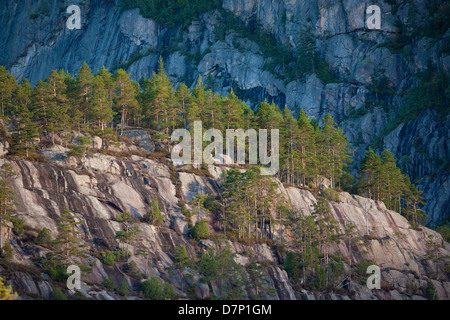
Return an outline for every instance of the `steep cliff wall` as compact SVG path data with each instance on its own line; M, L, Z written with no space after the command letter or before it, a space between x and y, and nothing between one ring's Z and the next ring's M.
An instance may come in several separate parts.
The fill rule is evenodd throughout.
M289 49L295 60L301 52L302 34L305 30L312 35L321 57L325 60L336 79L330 82L321 81L317 71L302 78L298 74L288 75L289 69L279 65L268 68L267 62L276 59L266 50L262 50L263 44L248 39L244 33L234 31L236 26L224 24L221 9L209 12L185 28L167 28L141 16L137 8L122 13L116 2L101 0L70 2L81 6L82 30L67 30L65 23L69 15L65 13L66 6L55 0L29 1L6 0L1 3L0 23L5 31L0 36L0 64L5 65L18 80L28 78L32 84L47 77L52 69L63 68L74 74L85 61L96 71L104 65L110 70L121 64L136 80L150 76L155 69L159 55L164 56L166 72L175 83L184 82L191 86L200 74L208 87L224 95L232 88L252 107L265 99L287 106L295 115L301 107L311 116L319 118L330 112L342 128L355 148L356 165L364 155L364 150L380 135L403 101L402 92L418 82L414 75L426 67L429 59L435 67L449 71L450 59L445 48L449 42L448 32L437 39L413 36L414 32L424 27L431 10L428 1L416 0L412 2L388 1L378 3L381 9L381 30L371 31L365 27L365 9L372 3L368 1L347 0L343 1L223 0L222 8L249 25L259 25L276 39L277 43ZM425 113L415 122L404 126L410 128L395 142L388 136L378 148L391 148L398 160L408 155L412 164L404 166L413 179L422 179L418 186L425 192L428 202L427 208L431 223L438 223L448 212L448 193L443 193L448 184L448 169L438 171L439 163L449 155L441 149L441 140L450 129L448 121L441 122L436 118L430 119ZM416 138L420 123L428 128L425 135L438 137L429 141L430 147L426 157L409 151L408 142ZM393 90L392 94L373 104L374 96L369 88L375 73L386 76ZM398 50L389 49L389 44L399 42L398 33L399 25L407 26L400 32L411 40ZM223 37L219 36L219 28L227 31Z
M181 297L210 298L217 290L214 284L209 288L195 271L189 283L167 269L174 263L174 248L184 245L190 258L197 258L207 249L215 246L211 240L194 241L188 237L188 223L179 206L180 200L189 201L199 189L206 193L221 193L216 179L187 172L181 167L178 172L169 164L135 155L125 158L118 158L102 154L95 154L87 158L81 171L81 163L72 157L67 158L63 148L57 148L62 160L42 163L19 160L8 160L19 175L15 182L17 217L24 220L26 231L20 236L11 235L14 257L10 264L0 266L0 273L20 294L21 298L47 298L54 287L62 285L49 280L36 259L45 255L49 250L34 243L33 239L42 228L49 228L54 238L57 234L57 222L64 208L69 208L81 224L79 228L81 241L87 245L88 257L83 260L93 271L82 275L82 296L95 299L121 299L116 293L106 290L102 283L107 275L118 285L124 276L132 288L139 289L139 281L123 271L119 262L113 268L102 263L98 252L115 249L119 244L114 234L123 227L113 219L120 213L127 210L138 219L135 223L142 231L128 247L133 254L132 259L145 277L155 276L172 284ZM342 290L337 293L297 292L281 264L283 258L275 243L273 247L266 244L246 244L236 241L227 241L234 253L234 260L246 267L255 258L262 266L266 285L276 290L265 298L274 299L423 299L429 278L435 270L435 264L425 257L430 252L427 243L431 234L434 238L440 256L449 255L450 246L437 233L427 228L413 229L406 219L394 212L387 210L383 203L340 192L340 202L329 202L332 214L338 223L339 232L343 233L350 223L356 226L356 237L362 238L365 245L343 241L333 247L332 252L340 251L344 257L349 257L344 263L346 271L351 258L353 266L366 259L370 259L381 268L382 289L370 291L363 282L355 280L351 295ZM306 216L311 214L316 198L310 191L291 187L286 187L279 183L279 191L293 207L296 214ZM142 220L154 196L156 196L164 218L163 224L156 227ZM441 300L450 298L450 283L443 269L438 279L431 279ZM214 217L209 217L211 231L217 234L222 232L214 221ZM212 177L216 177L226 167L208 167ZM286 247L295 251L299 244L289 239ZM186 296L188 284L194 287L194 295ZM139 251L148 253L147 257L135 254ZM279 235L275 230L274 239ZM183 281L185 290L181 290Z

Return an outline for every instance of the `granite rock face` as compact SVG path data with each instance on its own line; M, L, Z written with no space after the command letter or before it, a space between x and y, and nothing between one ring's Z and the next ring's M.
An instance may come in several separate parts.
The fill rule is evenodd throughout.
M92 272L83 275L82 295L94 299L120 299L117 294L105 291L101 284L107 275L118 285L124 277L132 287L136 288L140 285L118 266L112 267L102 263L97 252L116 249L119 244L114 234L122 227L113 217L127 209L137 220L133 223L142 230L128 248L137 267L146 277L155 276L172 284L177 292L184 298L181 287L186 280L168 271L173 262L174 248L184 245L190 258L197 257L208 248L215 248L212 240L202 240L197 244L188 238L189 222L181 212L180 203L192 198L191 190L201 190L206 194L219 195L218 179L180 171L177 175L170 174L174 168L155 160L134 155L128 158L118 158L101 154L95 154L86 158L82 172L71 159L41 163L19 160L10 162L19 175L15 182L17 218L23 219L30 237L45 227L51 231L53 238L57 235L57 220L64 208L68 207L80 223L80 240L87 245L88 253L85 263L92 268ZM237 262L246 267L253 258L263 264L263 272L266 282L276 292L266 295L266 299L422 299L427 285L429 274L435 270L435 265L427 257L427 242L431 235L439 247L439 256L445 256L450 254L450 245L442 240L440 235L428 228L413 229L406 219L393 211L387 210L383 203L344 193L339 193L340 201L328 204L341 232L350 224L355 225L356 236L363 237L366 246L352 242L351 254L347 242L341 242L332 248L331 253L339 251L350 259L344 263L346 270L350 261L354 266L364 260L371 260L381 268L382 289L371 291L363 283L355 282L352 295L304 292L296 292L281 264L278 248L262 244L245 245L239 242L226 240ZM10 233L9 236L14 252L13 262L22 265L21 272L5 278L20 292L20 298L47 298L54 286L45 276L27 272L35 266L35 258L44 256L48 249L20 239ZM288 201L296 214L305 216L310 215L317 200L309 190L287 187L277 181L279 187L277 192ZM156 198L164 219L161 226L153 226L143 219L151 201ZM450 299L450 283L445 272L441 272L438 280L432 280L441 299ZM193 271L193 279L197 298L209 298L213 293L199 280L200 276ZM298 246L286 230L283 235L287 241L287 247L294 250ZM280 230L272 230L275 245L280 237ZM210 230L221 231L210 216ZM212 172L222 172L223 167L216 167ZM135 255L139 252L147 252L147 256ZM213 282L212 289L215 293L218 289ZM410 288L416 288L414 295Z
M449 71L450 57L442 48L448 45L448 31L439 41L425 37L414 41L400 52L392 52L385 44L394 39L398 23L423 23L429 16L428 0L416 0L412 3L399 1L377 1L381 11L381 30L372 31L366 28L366 9L373 1L345 0L223 0L222 9L227 10L247 24L258 24L281 44L289 48L297 56L300 49L302 31L308 30L315 40L318 51L337 79L336 83L323 83L317 74L288 77L281 66L275 66L276 73L265 66L270 57L265 56L258 44L235 32L230 32L221 40L216 34L217 27L223 27L220 10L207 13L186 28L177 27L170 29L140 15L138 8L122 12L115 2L105 0L71 1L81 7L82 30L68 30L65 24L68 17L64 6L57 5L54 0L31 1L5 0L0 5L0 23L4 31L0 35L0 62L19 80L27 77L33 85L47 77L53 68L65 69L74 74L85 61L94 72L105 66L110 70L122 63L135 81L151 76L156 69L159 55L162 51L167 74L176 85L182 82L194 86L200 74L208 87L225 96L232 88L252 108L265 99L276 102L282 109L286 104L295 116L302 107L310 117L321 118L329 112L344 131L355 149L356 166L363 157L365 150L382 132L389 120L389 114L395 114L402 102L401 92L417 83L414 74L424 69L430 59L436 67ZM428 137L435 135L435 139L429 141L433 146L450 131L449 123L423 113L414 123L406 124L407 128L417 128L421 125L428 132L404 130L396 143L394 133L385 138L379 149L392 148L397 160L409 156L411 164L405 167L410 176L420 180L419 187L423 190L428 202L426 208L432 224L439 223L448 213L448 197L441 190L448 190L449 179L448 169L439 171L438 164L443 158L440 147L431 147L426 157L408 149L409 143L422 132ZM385 108L377 105L364 111L373 96L368 88L376 74L386 76L394 91ZM409 12L416 10L416 21L410 21ZM43 10L40 3L48 9Z

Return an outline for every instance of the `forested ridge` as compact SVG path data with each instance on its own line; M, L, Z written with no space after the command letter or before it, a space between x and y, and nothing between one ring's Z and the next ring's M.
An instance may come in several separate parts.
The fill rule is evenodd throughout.
M232 169L225 172L219 181L221 192L218 197L197 193L190 203L182 205L182 213L189 219L196 214L197 219L189 234L196 240L210 238L210 232L203 219L208 214L213 215L224 235L232 239L246 242L270 241L281 245L286 242L287 229L298 245L298 252L288 252L284 265L291 278L301 282L313 289L322 290L338 285L343 271L342 259L352 258L329 254L330 245L342 241L361 243L362 238L356 234L352 225L348 225L345 234L339 234L327 201L339 201L338 191L344 190L384 202L387 207L407 217L414 227L425 222L425 213L419 207L424 203L421 193L399 169L391 152L386 150L379 156L369 148L356 178L347 171L352 159L352 151L346 137L329 114L319 121L310 119L302 109L298 118L294 119L286 106L282 111L275 103L262 102L254 112L232 92L223 97L205 88L201 78L192 89L181 83L176 89L166 75L161 57L158 70L153 76L138 83L131 80L130 75L121 69L111 73L104 68L94 75L87 64L83 65L74 77L63 70L54 70L47 79L39 81L33 89L25 78L19 85L4 67L0 67L1 123L1 138L11 144L6 158L24 158L35 161L41 160L40 149L59 144L69 147L71 156L89 156L90 152L105 152L92 149L91 139L94 135L103 138L103 147L122 139L122 131L128 127L150 129L155 139L168 140L174 129L181 128L192 130L191 124L197 120L203 121L203 129L214 128L223 132L231 128L280 129L280 169L276 176L282 183L312 190L318 198L311 216L299 216L277 192L277 184L274 179L260 174L256 166L245 165L246 170ZM57 261L47 267L58 276L61 263L66 263L74 256L83 255L77 243L76 226L69 212L65 211L61 219L60 236L55 240ZM229 252L210 250L200 258L198 267L205 277L215 274L216 260L222 257L230 270L228 281L237 275L238 265L230 260ZM127 227L115 234L121 245L117 252L107 252L104 258L112 254L112 264L128 252L125 246L139 233L139 227L130 227L132 219L127 211L115 219ZM13 174L10 167L3 166L0 193L5 200L0 203L2 224L13 219L13 194L7 182ZM145 220L147 224L159 225L163 221L157 202L153 201ZM181 247L173 268L183 270L188 265ZM258 287L259 264L253 263L254 286ZM240 297L236 284L227 289L230 297ZM329 189L321 187L325 177L329 182ZM235 278L236 283L243 279Z

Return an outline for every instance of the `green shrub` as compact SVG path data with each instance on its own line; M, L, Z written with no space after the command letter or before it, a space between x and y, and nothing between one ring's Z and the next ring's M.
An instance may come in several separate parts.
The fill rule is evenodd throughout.
M428 300L439 300L439 298L433 283L430 279L427 284L426 291L425 290L425 295Z
M127 255L129 259L132 255L131 252L125 249L117 249L114 253L115 257L115 261L122 261L120 262L126 261L127 257Z
M124 266L124 271L129 275L135 278L142 279L142 275L135 261L131 261Z
M77 136L77 138L78 142L82 145L90 145L92 142L92 137L88 135L84 136L81 135Z
M163 288L164 294L164 298L167 299L173 299L177 296L176 295L175 291L172 285L166 282L164 284L164 290Z
M125 278L123 278L118 288L117 289L118 294L123 296L127 296L129 293L129 286Z
M163 286L161 282L155 277L153 277L149 280L147 280L142 283L141 290L145 297L146 297L153 300L162 300L165 298Z
M209 238L210 234L209 228L206 222L202 220L200 221L198 221L192 229L191 231L191 235L195 240L205 239Z
M336 190L332 189L324 189L322 192L322 194L327 200L336 202L340 200L339 195L339 194Z
M438 226L435 230L439 233L440 233L443 238L446 242L450 242L450 224L445 224L447 225L442 225Z
M67 271L63 266L59 265L57 266L49 267L47 270L47 272L51 279L58 282L63 283L65 283L66 282L68 277L67 272Z
M38 234L38 235L34 240L36 243L42 246L48 246L50 245L52 240L51 235L51 231L48 229L44 227Z
M102 285L108 290L111 291L115 290L114 289L115 284L111 277L105 277L103 283L102 281Z
M50 299L53 300L68 300L67 296L64 294L62 290L58 288L54 288L50 295Z
M22 235L24 232L24 220L21 220L23 219L13 217L11 220L13 224L13 232L18 236Z
M162 214L159 208L157 199L155 199L151 201L150 208L147 214L147 221L153 225L158 226L162 223L164 219Z
M189 218L193 215L192 214L187 208L186 205L183 205L181 209L181 213L186 217Z
M11 246L9 241L7 241L1 249L1 256L6 259L9 260L13 258L13 250Z
M115 261L116 257L113 252L108 250L108 252L107 250L103 259L103 263L109 266L113 266Z
M326 271L323 267L319 266L316 266L315 271L315 278L313 282L311 283L311 287L316 290L323 291L326 287L326 278L327 276Z
M68 155L69 157L74 156L82 156L85 152L88 149L84 146L72 145L68 147L71 149L68 153Z

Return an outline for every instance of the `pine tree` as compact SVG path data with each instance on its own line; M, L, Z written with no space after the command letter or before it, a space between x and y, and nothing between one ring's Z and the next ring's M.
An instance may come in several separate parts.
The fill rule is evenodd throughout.
M169 131L169 127L174 126L174 120L176 119L177 111L175 107L175 95L172 83L165 73L164 63L162 57L160 57L158 63L158 73L153 72L151 79L144 79L144 86L143 96L144 106L144 112L148 120L153 120L152 126L156 129L163 129L168 135Z
M34 139L39 137L38 129L35 124L32 120L33 116L26 106L22 104L18 106L18 113L17 111L18 121L16 127L17 132L13 137L13 141L11 147L10 153L17 154L21 154L24 150L27 159L29 156L29 152L34 150L35 148L33 141Z
M69 263L70 259L74 257L83 257L84 255L83 251L84 245L79 244L78 236L81 232L77 230L82 223L77 221L75 215L73 215L67 207L61 213L61 215L58 219L58 235L54 243L55 243L57 247L56 251L57 259L61 261L65 261L65 263Z
M289 109L285 106L283 113L283 117L284 121L281 130L281 138L282 142L280 146L281 166L280 170L285 171L285 176L281 172L280 176L285 179L286 183L294 183L294 177L295 169L297 166L297 161L299 153L298 145L298 141L300 138L300 132L297 121L293 118Z
M249 279L248 284L250 288L251 289L255 290L255 294L254 298L259 299L257 298L261 298L261 291L266 290L267 290L267 285L263 271L263 266L255 261L252 261L247 267L247 272L249 276Z
M190 260L187 253L185 246L183 245L184 246L177 247L175 248L173 269L178 271L180 275L181 279L181 291L183 291L184 270L190 265Z
M14 77L8 73L8 71L2 66L0 66L0 93L1 111L1 115L4 116L6 111L12 106L12 101L13 93L18 89L18 85Z
M20 106L24 106L28 109L30 108L31 104L31 100L32 90L31 86L29 82L25 77L21 82L15 94L14 101L13 103L18 107Z
M205 195L197 192L195 195L195 196L190 202L190 204L193 208L193 212L197 212L197 218L199 222L200 220L200 216L202 212L207 215L208 213L209 215L209 210L205 208L204 204L206 199L208 198L208 195L206 193Z
M138 103L136 99L137 92L136 89L137 89L130 77L123 69L119 69L114 73L115 95L114 104L117 110L117 111L121 113L121 135L123 134L123 130L127 123L128 116L129 112L138 107Z
M409 177L405 177L404 203L403 215L407 217L407 218L411 223L415 227L426 222L427 216L424 210L419 207L421 205L425 205L424 197L422 196L423 192L418 190L410 181Z
M299 127L298 138L296 144L298 151L295 165L297 173L299 182L301 181L304 186L308 185L305 178L314 176L315 158L315 154L316 150L314 143L314 135L315 131L313 126L312 126L308 116L306 114L303 109L301 109L297 121Z
M401 213L400 210L400 200L402 193L404 189L404 181L400 169L396 166L395 159L392 153L388 150L384 150L381 157L383 162L382 166L381 179L383 182L383 186L382 190L383 196L382 200L390 210L396 210Z
M259 128L264 129L279 129L283 121L283 116L280 110L277 105L273 101L270 105L266 100L259 104L258 108L255 113L257 117L258 124Z
M46 82L39 80L33 91L32 96L32 110L35 120L39 121L44 129L49 129L51 126L51 121L52 111L54 107L54 102L52 98L52 88L50 84Z
M156 226L160 225L163 222L164 218L162 215L158 205L158 201L156 198L151 201L149 210L147 214L147 222L148 222Z
M97 123L99 128L101 128L103 134L107 123L112 121L113 117L111 93L111 76L106 69L102 69L94 78L92 82L92 107L90 111L90 119Z
M296 62L297 70L297 74L300 78L306 75L316 72L317 59L318 59L316 48L315 40L312 38L311 33L306 30L302 30L300 34L300 39L298 47L297 64Z
M90 111L91 105L91 99L93 76L90 67L84 62L78 71L76 78L75 85L75 94L78 112L77 115L81 116L83 120L84 125L88 125L88 115Z
M142 231L137 227L133 227L133 219L129 211L125 211L121 214L117 214L116 218L115 219L116 221L122 223L123 227L124 230L117 231L115 237L120 240L121 248L122 250L126 250L126 260L128 261L128 244L134 240L134 238ZM127 246L127 248L125 249L124 247L125 242Z
M360 194L364 195L372 199L377 200L381 200L382 188L381 174L382 168L382 161L380 157L369 147L366 153L365 157L361 163L360 167L359 176L359 180L357 186Z
M0 168L0 248L4 247L3 246L3 241L2 237L3 231L3 227L6 227L8 222L11 221L11 215L14 211L15 204L14 202L15 192L10 185L12 180L18 176L9 162L4 162Z
M336 178L340 178L344 171L344 167L349 163L351 159L349 155L351 151L346 137L343 133L337 126L337 125L329 112L322 120L323 126L322 130L324 139L324 157L325 161L324 172L330 179L332 188L335 187Z
M325 264L326 266L329 262L329 248L332 242L336 241L335 233L338 229L337 227L337 223L331 213L331 209L329 208L327 200L322 196L320 196L314 207L313 215L316 219L319 231L319 237L318 239L320 247L320 251L324 254Z
M66 75L63 70L60 71L52 70L49 77L45 81L50 85L51 89L51 98L50 108L48 109L48 113L49 117L46 129L50 130L52 134L52 139L53 145L55 142L54 138L55 132L62 130L67 129L69 121L68 114L68 110L66 106L67 102L67 98L66 94L67 86L65 82Z
M229 95L222 99L222 114L227 116L224 116L224 125L225 129L229 129L233 128L237 129L239 128L243 128L244 124L245 114L245 109L248 108L243 102L242 103L231 88Z
M183 83L181 83L178 87L175 93L175 97L177 105L178 115L179 113L178 124L183 126L182 127L186 129L187 127L187 113L192 96L190 91L187 86Z

